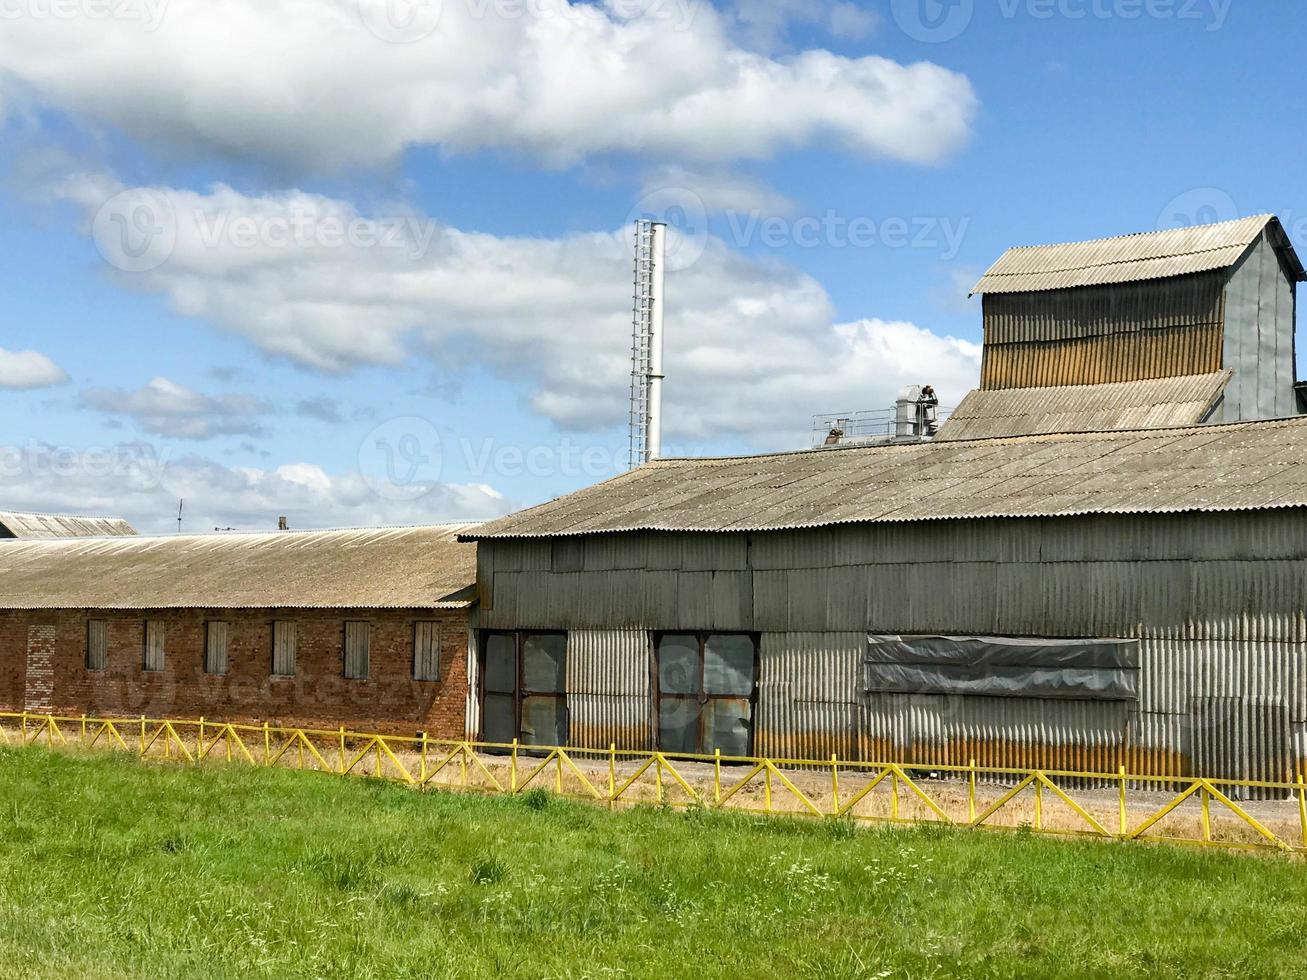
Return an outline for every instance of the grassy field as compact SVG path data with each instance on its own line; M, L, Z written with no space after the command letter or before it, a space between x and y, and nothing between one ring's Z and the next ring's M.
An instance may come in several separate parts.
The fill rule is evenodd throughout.
M8 977L516 976L521 977L702 976L942 977L959 976L1299 976L1307 959L1307 864L1288 858L1200 852L1174 847L1067 842L1014 834L931 830L883 831L732 815L642 809L618 814L533 793L507 800L424 794L381 782L241 767L197 769L31 748L0 751L0 975Z

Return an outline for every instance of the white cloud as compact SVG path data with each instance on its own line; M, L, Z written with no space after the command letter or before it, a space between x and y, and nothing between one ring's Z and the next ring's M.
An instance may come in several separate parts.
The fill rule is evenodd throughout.
M36 444L0 448L0 495L12 509L122 515L145 533L175 531L178 500L185 499L183 529L197 533L227 527L248 530L275 529L278 516L287 515L293 528L309 528L493 519L514 508L495 490L480 484L431 484L420 497L408 492L390 493L356 473L330 474L313 464L290 463L273 470L227 467L197 455L173 459L149 444L125 444L102 449L78 450Z
M768 215L783 215L791 213L795 207L794 202L761 182L726 170L690 168L679 164L669 164L651 169L645 174L642 192L644 196L673 194L685 197L687 191L702 203L706 212L741 212Z
M45 355L33 350L11 351L0 347L0 388L19 389L32 389L60 384L68 380L67 373Z
M857 40L869 36L879 24L880 17L871 10L843 0L736 0L732 13L739 34L753 47L769 51L783 46L792 27L798 25L814 27L842 40Z
M256 435L264 433L258 419L270 410L268 405L248 396L238 395L208 396L163 377L156 377L137 390L90 388L81 393L82 403L107 414L125 416L133 420L144 432L178 438L205 439L221 435Z
M348 204L299 192L253 198L219 185L206 194L162 188L147 191L152 207L171 216L170 250L150 270L120 277L125 284L167 296L176 310L246 337L263 350L324 371L344 371L360 363L397 364L421 354L461 369L479 365L521 384L532 409L566 428L600 430L625 420L629 370L631 248L628 229L550 239L499 237L428 224L418 215L403 216L422 232L382 246L375 231L389 222L359 216ZM742 436L759 445L792 445L806 438L809 415L819 411L887 407L902 384L932 382L947 402L976 384L979 348L908 324L875 319L836 324L828 294L815 279L784 264L745 258L711 237L689 244L672 235L672 256L703 249L698 260L668 275L666 404L669 439ZM95 178L70 181L62 192L91 213L115 187ZM326 245L325 227L354 231ZM282 235L289 226L300 227L298 243Z
M436 145L455 152L504 147L562 166L595 153L630 152L660 160L724 161L768 156L789 147L838 145L857 153L915 162L935 162L966 141L977 103L968 78L930 63L903 64L878 56L848 58L817 48L775 58L738 46L730 39L730 24L709 3L695 1L649 3L647 15L629 18L620 12L631 3L505 2L501 0L445 0L435 29L410 43L387 43L369 30L355 0L170 0L156 25L146 19L6 17L0 37L0 82L33 103L118 127L161 147L269 161L296 169L386 163L412 145ZM863 27L838 3L820 5L832 29L847 34Z

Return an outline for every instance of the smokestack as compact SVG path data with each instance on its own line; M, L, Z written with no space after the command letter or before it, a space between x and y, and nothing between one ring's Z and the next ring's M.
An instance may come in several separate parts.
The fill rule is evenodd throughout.
M278 516L278 531L287 531L289 528L287 516Z
M647 440L648 460L658 459L661 454L661 428L662 414L661 389L663 378L664 279L667 224L655 221L652 225L652 242L651 253L652 271L650 297L650 346L648 392L648 425Z

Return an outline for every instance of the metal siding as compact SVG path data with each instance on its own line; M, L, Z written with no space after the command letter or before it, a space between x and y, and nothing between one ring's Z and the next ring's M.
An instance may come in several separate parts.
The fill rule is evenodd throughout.
M623 749L648 749L651 745L650 648L648 634L641 630L577 630L569 632L566 676L571 745L606 749L612 743Z

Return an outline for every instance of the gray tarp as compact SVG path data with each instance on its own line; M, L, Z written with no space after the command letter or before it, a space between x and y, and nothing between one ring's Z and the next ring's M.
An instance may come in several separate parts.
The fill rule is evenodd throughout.
M886 693L950 694L1090 700L1134 700L1138 698L1139 641L1110 639L1048 639L924 636L889 636L869 634L866 661L867 691Z

